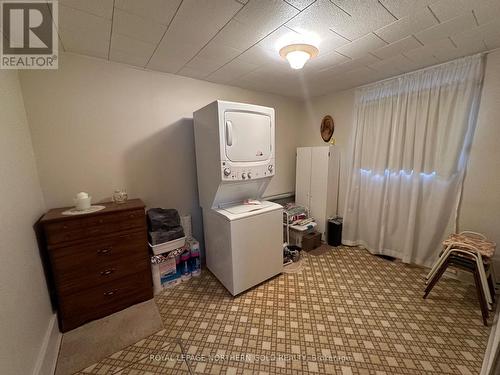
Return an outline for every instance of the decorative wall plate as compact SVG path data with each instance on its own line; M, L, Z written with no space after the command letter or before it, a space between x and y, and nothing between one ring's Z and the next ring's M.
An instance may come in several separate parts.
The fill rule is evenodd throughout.
M320 130L321 136L324 141L325 142L329 142L331 139L334 132L334 121L332 117L333 116L327 115L322 118Z

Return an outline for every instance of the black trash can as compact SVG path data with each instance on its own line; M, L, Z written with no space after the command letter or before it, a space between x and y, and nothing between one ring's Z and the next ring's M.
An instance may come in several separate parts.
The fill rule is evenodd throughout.
M342 226L343 220L340 216L335 218L330 218L328 221L327 244L331 246L340 246L342 242Z

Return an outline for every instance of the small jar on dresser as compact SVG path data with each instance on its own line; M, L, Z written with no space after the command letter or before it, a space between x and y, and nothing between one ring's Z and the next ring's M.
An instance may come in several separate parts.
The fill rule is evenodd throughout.
M40 220L45 236L50 263L56 290L59 325L61 331L66 332L94 319L98 319L140 302L153 298L152 282L147 242L145 206L141 200L134 199L121 204L113 203L102 203L105 208L100 211L81 215L62 215L67 208L53 209L46 213Z

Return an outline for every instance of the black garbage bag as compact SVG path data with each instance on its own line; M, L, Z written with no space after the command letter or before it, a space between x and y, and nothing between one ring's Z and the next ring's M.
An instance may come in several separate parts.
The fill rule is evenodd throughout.
M180 217L176 209L151 208L147 212L147 221L149 232L149 241L151 245L155 245L174 240L185 236L182 226L180 224Z
M180 217L176 209L152 208L147 211L147 218L148 228L150 232L154 232L160 230L169 231L176 228L180 227Z
M149 235L149 243L152 245L156 245L170 241L180 238L185 236L184 235L183 228L180 226L173 229L166 231L168 230L160 230L148 233Z

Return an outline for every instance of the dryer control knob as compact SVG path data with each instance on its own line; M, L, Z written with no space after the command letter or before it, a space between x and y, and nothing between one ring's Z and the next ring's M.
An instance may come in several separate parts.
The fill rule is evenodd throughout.
M252 172L248 172L248 177L250 180L252 176L251 173Z
M223 172L225 176L229 176L231 173L231 172L230 168L224 168Z
M246 173L242 173L241 177L243 178L241 179L246 179Z

